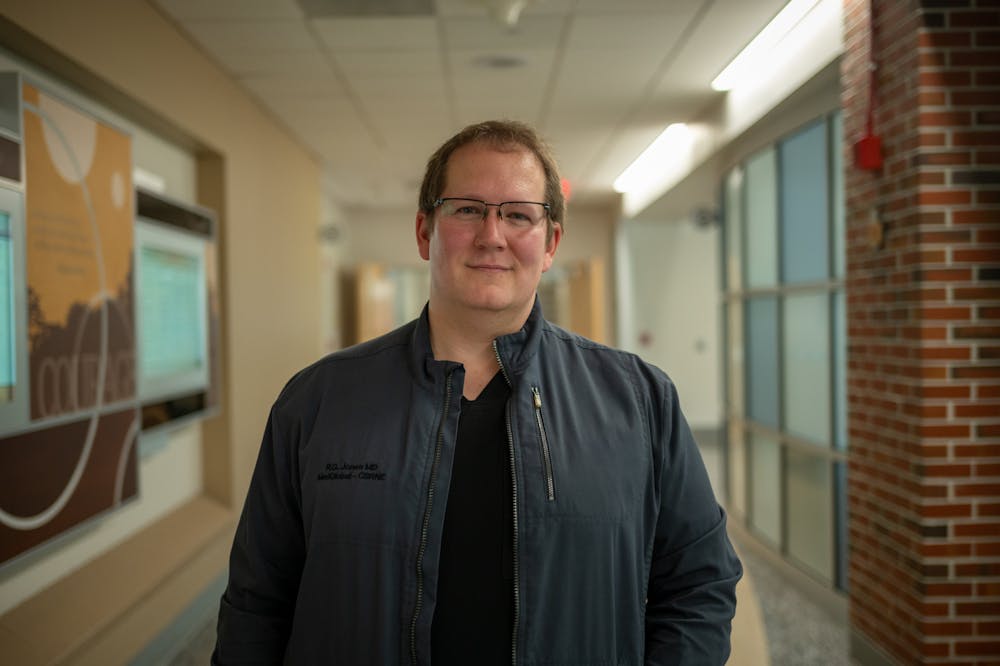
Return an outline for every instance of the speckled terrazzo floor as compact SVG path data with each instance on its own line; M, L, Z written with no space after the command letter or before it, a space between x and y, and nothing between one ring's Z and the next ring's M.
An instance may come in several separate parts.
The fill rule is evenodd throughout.
M784 580L777 569L765 559L757 555L748 547L739 552L745 568L753 577L756 596L761 609L770 653L772 666L848 666L853 663L849 657L848 632L845 620L833 616L825 609L810 600L793 585Z

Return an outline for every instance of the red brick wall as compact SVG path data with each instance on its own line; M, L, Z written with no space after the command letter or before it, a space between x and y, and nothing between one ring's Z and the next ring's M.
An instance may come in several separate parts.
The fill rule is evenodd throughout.
M851 631L903 664L1000 664L1000 0L845 0L845 53L842 70L847 202L849 457L849 588ZM867 110L870 49L878 63L874 127L883 140L885 163L879 171L856 169L849 149L864 132Z

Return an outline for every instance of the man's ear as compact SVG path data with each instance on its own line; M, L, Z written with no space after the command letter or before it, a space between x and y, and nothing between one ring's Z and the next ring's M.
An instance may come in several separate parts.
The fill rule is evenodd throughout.
M553 263L555 253L562 236L562 227L560 223L554 223L551 236L547 241L544 261L542 271L547 272Z
M418 211L416 215L416 238L419 252L422 259L429 260L430 256L429 248L431 235L433 232L430 216L422 211Z

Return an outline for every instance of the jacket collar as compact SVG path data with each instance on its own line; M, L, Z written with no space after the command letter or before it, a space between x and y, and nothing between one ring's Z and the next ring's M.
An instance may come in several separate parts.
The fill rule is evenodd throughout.
M537 294L533 306L525 323L519 331L499 337L495 340L495 346L500 357L501 362L508 376L516 376L522 374L537 354L540 344L545 322L542 312L540 303Z
M533 306L525 323L520 330L496 338L495 347L508 377L520 375L531 362L538 352L545 322L537 294ZM430 331L428 306L426 303L420 316L416 321L411 338L411 358L414 365L414 374L424 381L433 383L444 373L460 365L449 361L439 361L434 358L430 340Z

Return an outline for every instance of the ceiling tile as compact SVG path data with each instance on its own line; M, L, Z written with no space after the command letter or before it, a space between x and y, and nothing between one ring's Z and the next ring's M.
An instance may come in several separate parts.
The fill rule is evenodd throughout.
M180 22L191 20L229 20L270 19L298 19L303 17L303 12L295 0L153 0L153 3Z
M333 58L345 75L352 78L408 77L413 78L422 78L426 77L437 78L443 76L443 66L439 51L404 51L378 52L374 51L337 53Z
M329 75L333 71L326 57L318 49L312 50L264 52L226 52L225 63L230 71L238 75L247 76L284 75L311 77Z
M594 51L570 51L565 55L551 92L553 110L587 113L591 109L599 110L608 107L626 109L643 100L656 81L659 62L652 59L631 59L618 52ZM595 81L600 81L600 90L595 89Z
M578 16L573 19L567 41L567 48L572 49L605 50L614 50L625 49L634 53L654 54L661 57L672 49L686 27L690 18L686 16L682 18L675 15L656 14L656 15L629 14L609 16Z
M515 51L541 49L553 46L564 25L565 18L553 16L540 16L523 19L512 31L487 18L454 17L442 20L446 47L456 51L469 50L499 49L505 51Z
M411 102L439 99L444 105L448 94L443 79L429 80L402 78L381 78L379 79L364 79L351 82L352 88L361 99L380 99L382 103L389 102L400 108L407 108Z
M341 84L331 74L323 77L281 76L276 75L244 77L240 79L241 83L256 94L265 98L273 96L290 97L321 98L332 98L343 97L345 93Z
M397 17L369 18L327 18L310 20L310 24L325 46L334 53L349 51L405 51L436 50L438 46L437 20L433 18L415 17Z
M305 50L312 50L314 46L312 37L303 22L290 20L262 20L258 21L187 21L183 27L199 42L212 53L225 52L237 53L252 52L273 52Z
M305 100L285 100L278 104L267 104L271 109L291 126L307 128L307 132L316 129L322 130L331 129L338 130L346 124L356 124L361 121L354 103L348 100L324 100L320 103L311 103Z

